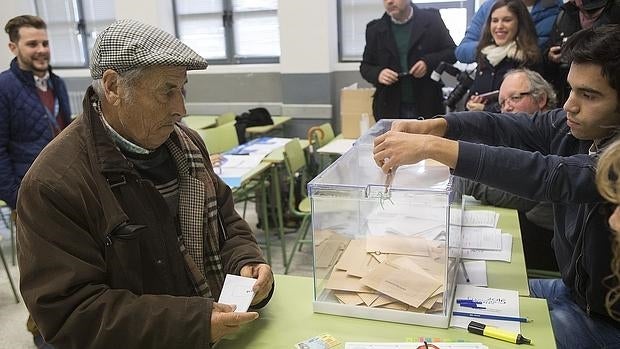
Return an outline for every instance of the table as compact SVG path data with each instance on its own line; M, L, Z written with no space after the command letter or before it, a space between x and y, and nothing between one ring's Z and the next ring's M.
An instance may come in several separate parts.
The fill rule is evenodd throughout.
M285 123L292 119L291 117L287 116L272 116L273 123L272 125L256 126L246 128L246 134L248 134L248 138L254 138L258 136L262 136L267 134L276 129L281 129Z
M497 227L501 228L502 232L511 233L513 242L512 245L512 256L511 263L496 261L487 261L487 275L489 287L517 290L520 296L530 296L526 268L517 211L510 209L487 206L466 206L466 209L480 209L498 212L500 216Z
M214 127L216 126L216 122L217 116L207 115L187 115L181 120L190 128L196 130Z
M344 317L340 316L315 313L312 312L313 287L312 278L279 275L275 275L276 288L273 298L267 306L259 311L260 318L241 327L240 331L220 341L214 348L220 349L237 348L283 348L288 349L293 348L294 344L310 337L328 332L342 342L336 349L343 349L345 341L416 342L423 338L438 338L444 341L484 342L489 348L530 348L530 346L521 346L469 333L465 330L456 328L444 329ZM522 335L532 340L533 347L542 348L555 348L554 340L546 300L520 297L521 315L530 318L533 322L522 324Z

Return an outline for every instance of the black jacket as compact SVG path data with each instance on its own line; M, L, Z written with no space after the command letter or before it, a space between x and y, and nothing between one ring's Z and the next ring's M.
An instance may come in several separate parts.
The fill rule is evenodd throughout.
M608 218L606 211L607 205L598 193L595 183L596 162L597 156L588 154L593 141L579 140L570 134L566 121L566 113L561 108L544 113L537 113L531 118L513 114L493 114L481 112L453 113L446 116L448 123L447 138L459 140L459 153L454 175L471 179L531 200L552 202L555 222L553 245L563 281L570 288L573 299L588 315L607 319L613 326L620 327L620 323L610 318L605 307L605 297L609 289L606 279L611 274L612 246L613 235L606 223Z
M445 109L443 105L442 84L429 78L432 72L441 61L452 63L456 61L454 50L456 46L447 29L437 9L421 9L412 4L413 10L413 22L408 54L408 64L411 68L418 60L423 60L427 66L427 72L425 76L418 79L411 76L405 77L413 80L414 104L419 115L426 118L445 113ZM398 118L401 98L400 81L388 86L378 83L379 73L386 67L396 72L401 72L398 49L391 28L391 18L386 12L381 18L369 22L366 29L366 43L360 68L360 72L364 79L376 87L373 103L373 112L376 120L384 118Z

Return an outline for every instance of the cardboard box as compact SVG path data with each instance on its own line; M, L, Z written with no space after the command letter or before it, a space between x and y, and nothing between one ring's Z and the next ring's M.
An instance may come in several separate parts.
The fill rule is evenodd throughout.
M364 113L368 114L368 128L375 124L375 121L372 109L373 95L375 91L375 88L345 88L341 90L340 103L341 131L344 138L357 139L360 135L360 122L362 114Z

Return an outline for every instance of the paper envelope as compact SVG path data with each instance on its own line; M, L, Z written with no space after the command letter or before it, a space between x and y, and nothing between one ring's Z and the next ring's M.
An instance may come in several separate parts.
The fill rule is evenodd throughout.
M376 236L372 235L367 237L366 246L366 252L386 254L387 253L407 255L429 256L429 247L426 239L412 237L396 236L392 235Z
M325 288L328 289L356 292L363 292L370 293L374 291L370 288L365 286L360 282L360 278L355 277L347 275L347 272L338 270L334 270L331 274L329 279L326 284Z
M361 283L384 294L417 308L425 301L441 286L441 282L425 274L393 265L388 263L378 265L370 274L361 279Z

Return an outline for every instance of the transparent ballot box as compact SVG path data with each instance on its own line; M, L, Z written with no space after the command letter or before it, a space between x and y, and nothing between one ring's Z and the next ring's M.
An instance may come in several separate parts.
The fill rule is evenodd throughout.
M449 168L439 163L427 160L412 165L402 166L395 171L390 186L387 177L373 161L373 139L391 128L391 120L381 120L359 139L353 147L309 183L308 190L312 205L312 226L314 255L314 312L447 328L455 289L457 273L462 266L460 259L462 200L454 193Z

